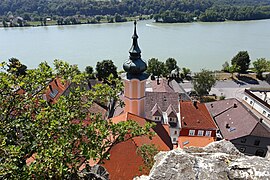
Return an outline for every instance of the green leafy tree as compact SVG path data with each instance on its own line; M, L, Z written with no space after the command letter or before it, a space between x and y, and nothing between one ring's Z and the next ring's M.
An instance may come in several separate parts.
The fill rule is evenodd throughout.
M270 71L270 61L268 61L264 58L260 58L253 62L254 69L256 73L258 78L262 78L262 73L265 72Z
M177 66L177 61L173 58L168 58L165 62L166 69L168 74L172 72L173 70L178 69L179 69L178 64Z
M226 72L230 72L228 70L230 66L230 64L226 61L222 66L222 71Z
M200 97L205 96L203 95L208 95L212 87L215 85L216 81L216 80L212 72L204 69L201 72L197 73L195 73L194 77L192 81L192 82L194 89Z
M118 77L117 72L117 68L114 64L112 60L104 60L100 62L97 62L96 69L97 74L97 78L101 79L99 80L103 80L107 81L106 80L109 76L111 73L114 77Z
M143 144L143 145L137 148L137 154L141 156L143 159L145 165L142 167L138 167L144 169L147 171L151 170L151 169L153 166L155 162L154 158L157 153L158 155L159 150L157 148L154 144Z
M10 58L9 60L9 64L7 65L8 67L7 71L10 73L17 75L15 76L26 75L27 67L27 66L23 64L16 58Z
M234 75L233 77L234 73L235 73L240 71L240 67L236 64L232 64L231 66L227 67L227 71L231 74L231 78L234 79Z
M164 63L160 61L156 58L152 58L150 59L149 59L148 63L147 72L148 74L152 74L154 76L159 76L164 75L165 77L166 73L166 68Z
M25 76L19 76L6 70L8 69L7 63L1 63L0 80L0 175L0 179L79 179L80 170L81 164L91 159L96 160L101 160L109 157L108 148L122 141L127 140L127 134L129 134L128 139L140 135L148 134L151 124L147 123L145 127L140 127L136 122L132 121L123 122L115 124L108 120L103 120L99 114L92 114L89 112L93 103L97 99L106 101L113 98L119 100L118 94L122 86L117 85L112 88L106 84L95 87L91 90L87 90L86 77L85 73L80 73L77 66L72 66L62 61L55 61L52 69L46 62L40 64L38 68L34 69L28 70ZM69 94L61 96L56 103L52 103L48 102L42 98L48 83L56 77L61 77L63 83L69 83L74 84L69 87ZM33 162L27 166L26 161L30 156L34 156ZM115 79L115 84L119 84L120 80Z
M187 76L191 75L191 70L188 68L183 67L182 70L182 71L181 75L183 79L188 79L189 77Z
M251 60L250 59L249 55L247 51L241 51L239 52L238 53L238 54L232 58L231 63L232 65L236 65L239 66L239 73L246 73L247 69L248 70L250 63Z

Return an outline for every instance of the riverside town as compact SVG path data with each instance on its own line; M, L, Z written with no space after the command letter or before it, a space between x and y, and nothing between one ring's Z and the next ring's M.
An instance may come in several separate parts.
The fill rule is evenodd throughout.
M235 179L270 179L270 56L269 51L270 35L268 31L259 31L254 27L269 23L270 15L270 0L255 1L247 0L170 0L166 1L154 0L60 0L2 0L0 6L0 92L0 179L22 179L127 180L132 179L136 180ZM66 57L68 61L62 60L58 57ZM193 36L184 37L190 32ZM39 60L40 54L45 59Z

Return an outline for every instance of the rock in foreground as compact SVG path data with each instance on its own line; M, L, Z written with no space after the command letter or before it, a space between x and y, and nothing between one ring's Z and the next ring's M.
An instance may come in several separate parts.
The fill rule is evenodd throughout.
M170 180L174 179L178 180L185 179L211 179L215 180L220 179L220 180L227 179L270 179L270 161L264 158L253 156L246 156L241 153L228 141L221 141L217 142L214 142L203 148L196 148L194 147L182 149L178 149L167 152L160 152L155 158L156 162L149 175L150 176L143 176L135 178L137 180Z

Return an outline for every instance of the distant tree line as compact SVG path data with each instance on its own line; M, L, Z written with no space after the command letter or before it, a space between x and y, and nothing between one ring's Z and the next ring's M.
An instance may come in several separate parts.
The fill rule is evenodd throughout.
M235 1L227 0L75 0L77 1L71 0L0 0L0 15L3 19L8 18L8 13L12 13L16 16L22 16L26 21L34 20L39 21L39 19L49 16L55 19L75 16L75 15L95 17L88 22L99 22L100 18L96 18L97 15L112 17L115 18L111 21L119 22L126 21L125 17L130 16L149 15L159 22L167 22L171 23L178 22L190 22L195 20L206 21L242 20L249 20L270 18L270 0L233 0ZM60 20L58 24L62 24ZM109 22L112 19L108 19Z

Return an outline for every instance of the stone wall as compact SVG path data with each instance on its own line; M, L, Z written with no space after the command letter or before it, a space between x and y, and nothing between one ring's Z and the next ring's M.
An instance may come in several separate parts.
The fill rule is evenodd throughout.
M223 141L214 142L203 148L197 148L193 147L182 149L177 149L167 152L160 152L155 158L156 162L149 175L150 176L144 176L133 178L136 180L170 180L174 179L178 180L185 179L211 179L215 180L232 179L270 179L270 163L269 159L259 157L255 156L246 156L238 151L233 144L228 141L223 140Z

